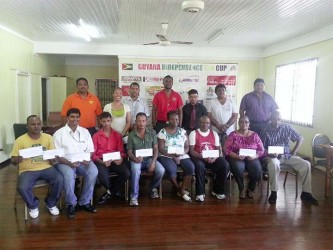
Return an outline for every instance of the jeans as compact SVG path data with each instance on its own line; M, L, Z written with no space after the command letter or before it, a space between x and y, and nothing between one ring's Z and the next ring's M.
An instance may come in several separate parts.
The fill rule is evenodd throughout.
M45 201L46 205L50 208L56 206L56 204L59 199L63 185L63 178L59 172L53 167L42 170L34 171L26 171L21 173L18 177L18 182L17 189L19 193L29 209L34 209L38 207L39 203L38 198L34 196L33 191L33 187L37 180L44 180L48 182L50 187L48 195Z
M171 158L160 156L159 158L158 156L158 161L162 164L165 169L166 173L168 174L169 178L177 177L177 165L175 161ZM180 160L180 166L181 166L183 170L184 176L193 176L194 174L194 170L195 168L193 163L190 158L188 158Z
M261 179L262 171L262 167L259 159L255 159L250 161L246 160L239 160L231 159L229 158L231 172L232 172L237 183L240 191L244 189L244 180L243 175L245 168L248 172L249 176L249 181L248 188L250 191L254 191L256 186L256 183Z
M78 204L83 205L90 203L92 198L95 184L98 172L97 168L94 163L90 161L88 166L80 165L77 167L73 168L67 165L60 163L56 165L57 170L60 172L64 179L65 202L67 206L70 205L76 205L77 201L77 198L74 193L76 175L85 177L84 178L83 186L80 198Z
M127 165L127 161L125 161L120 165L116 165L116 164L112 162L110 166L111 167L104 167L106 166L100 164L96 164L98 169L98 177L101 183L106 189L106 190L110 190L111 194L115 194L119 192L121 188L129 178L130 176L130 171ZM109 178L110 173L116 173L118 176L114 178L116 179L112 186L111 185L110 180L110 176Z
M196 195L201 195L205 194L205 179L206 169L211 169L214 174L216 175L214 179L213 190L215 193L220 194L225 194L225 185L229 171L230 171L229 164L226 160L226 159L222 157L218 157L215 161L214 163L208 163L201 159L194 157L192 158L191 158L195 166L196 178Z
M149 167L152 161L152 157L140 163L136 163L131 161L131 192L130 197L133 198L137 199L139 194L139 183L140 175L142 170L148 170ZM151 183L150 190L159 186L163 177L165 170L164 168L160 162L156 161L155 168L153 174L153 178Z

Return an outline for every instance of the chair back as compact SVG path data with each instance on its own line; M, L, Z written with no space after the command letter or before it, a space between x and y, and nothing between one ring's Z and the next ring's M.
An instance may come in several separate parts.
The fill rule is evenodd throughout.
M25 123L24 124L22 123L16 123L14 124L13 125L14 133L15 139L16 139L22 135L28 132L28 130Z
M312 142L312 160L314 165L318 164L317 163L317 158L320 159L326 159L326 153L325 149L322 148L317 145L324 144L330 144L331 142L328 136L321 134L316 134L313 139Z

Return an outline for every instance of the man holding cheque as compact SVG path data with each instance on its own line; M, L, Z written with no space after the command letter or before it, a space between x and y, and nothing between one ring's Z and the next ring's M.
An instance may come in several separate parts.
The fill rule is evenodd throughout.
M200 119L200 125L199 129L195 130L190 133L189 138L190 149L191 158L195 166L196 180L196 201L203 202L205 197L205 175L207 168L212 170L215 173L216 177L214 180L212 195L221 200L226 198L225 193L225 185L228 173L229 173L229 165L227 161L221 155L221 150L219 137L217 133L209 128L210 126L210 120L208 116L202 116Z
M281 122L281 117L278 111L272 112L269 125L262 130L261 134L261 138L268 156L264 158L264 163L267 164L267 168L269 173L269 182L271 189L271 194L269 197L268 202L272 204L276 203L278 186L277 185L277 181L280 171L280 164L286 165L291 167L298 172L303 184L301 197L300 197L303 202L313 204L318 204L318 201L311 195L311 164L307 161L295 155L296 154L304 138L294 129L289 125ZM289 145L290 141L295 142L294 148L290 151Z
M120 189L125 183L130 176L130 172L126 164L126 160L127 156L125 152L122 139L122 135L113 129L111 127L112 118L110 112L103 112L100 116L100 123L102 127L98 132L94 134L93 138L93 142L95 150L92 156L92 160L96 163L98 170L98 176L101 183L106 189L106 192L101 196L99 200L99 204L103 204L107 202L111 197L111 195L116 195ZM115 173L119 176L116 177L116 181L111 187L110 179L109 177L110 173Z
M158 145L157 138L155 130L146 127L147 123L147 117L145 113L140 112L136 116L136 129L131 132L129 136L127 145L128 153L131 163L131 191L130 198L131 196L130 205L133 206L138 206L139 184L140 175L142 170L145 170L153 174L153 179L151 184L150 191L151 198L159 198L157 187L159 186L164 174L165 170L161 163L157 161L158 153Z

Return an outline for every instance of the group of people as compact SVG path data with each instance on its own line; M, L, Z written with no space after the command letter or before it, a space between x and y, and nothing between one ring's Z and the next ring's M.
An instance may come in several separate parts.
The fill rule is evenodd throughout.
M155 94L152 102L153 106L151 113L153 129L149 128L147 120L150 114L147 102L140 97L140 85L135 82L131 84L128 98L122 98L122 89L116 88L113 94L114 102L105 105L104 112L97 97L88 91L89 87L87 79L81 78L76 80L77 92L65 99L62 111L64 126L55 132L53 136L41 133L41 119L34 114L27 118L27 133L15 141L11 156L11 162L19 165L18 191L26 203L32 218L38 217L39 199L33 195L33 185L39 178L49 182L50 188L45 204L52 215L60 214L56 204L64 189L67 215L73 219L77 210L85 210L93 213L97 210L92 204L94 187L97 179L107 191L99 198L98 204L105 204L112 196L121 194L121 187L130 178L130 206L138 206L139 181L142 170L153 174L150 190L150 198L159 198L158 188L165 173L175 188L178 196L188 203L192 200L186 188L195 180L196 190L195 200L201 202L205 201L205 175L208 168L215 174L212 193L219 200L226 199L225 186L228 174L232 173L239 187L239 199L254 198L256 184L260 180L263 169L267 168L271 190L271 194L268 199L269 203L276 203L278 186L277 181L281 164L290 165L298 172L303 184L301 197L302 201L313 204L319 204L311 193L311 164L295 155L304 138L289 125L281 122L281 117L274 99L264 91L264 79L255 79L254 90L243 97L240 106L240 117L238 121L238 131L234 128L238 115L235 105L226 93L227 89L222 83L215 86L217 98L208 103L207 108L198 101L198 91L192 88L188 93L189 102L184 106L181 96L173 90L173 78L169 75L163 78L164 89ZM50 160L43 160L42 156L27 158L20 157L20 150L42 145L43 150L64 149L64 155ZM83 176L84 180L81 194L79 200L74 193L76 176ZM284 148L284 153L268 153L269 146L279 146ZM244 186L243 173L246 168L249 176L249 186ZM181 184L177 178L177 167L182 168L183 174ZM117 173L116 181L110 182L109 173ZM108 153L116 153L117 157L104 159ZM291 141L296 143L293 149L288 148Z

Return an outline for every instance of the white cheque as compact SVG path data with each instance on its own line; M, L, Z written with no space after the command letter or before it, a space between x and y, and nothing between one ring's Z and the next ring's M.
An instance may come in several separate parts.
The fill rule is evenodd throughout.
M268 154L284 154L284 147L280 146L268 146Z
M242 156L256 157L256 150L254 149L245 149L241 148L239 151L239 155Z
M151 148L147 149L143 149L137 150L135 152L136 157L148 157L153 156L153 149Z
M176 154L181 155L185 154L184 149L183 147L175 147L169 146L168 149L167 153L170 154Z
M43 154L43 147L41 146L37 146L39 147L33 147L19 150L19 155L24 158L30 158L40 156L44 155Z
M120 151L116 151L118 152L107 153L103 154L103 162L109 161L110 160L114 161L115 160L120 160L121 158Z
M202 157L205 158L214 158L219 157L219 150L203 150L202 153Z
M53 159L57 156L62 157L64 156L64 149L62 148L58 149L56 149L44 151L43 154L43 160L46 160Z
M76 162L89 161L91 160L91 154L89 153L79 153L75 154L67 155L66 158L67 159L72 162Z

